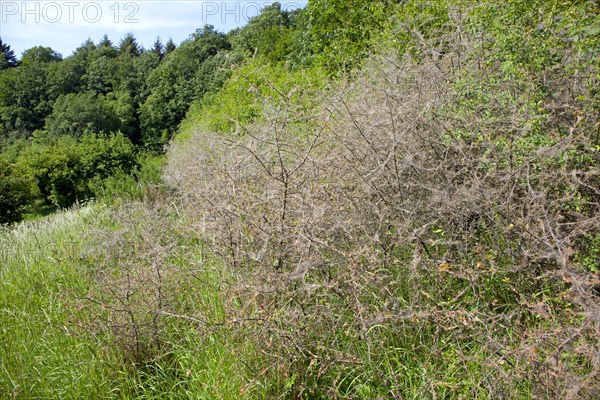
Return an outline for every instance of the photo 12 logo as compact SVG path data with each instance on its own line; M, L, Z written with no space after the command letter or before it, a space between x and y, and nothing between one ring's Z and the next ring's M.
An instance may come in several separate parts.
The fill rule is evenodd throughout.
M242 22L247 22L253 17L259 14L266 7L276 3L273 1L201 1L202 19L202 23L207 24L213 23L220 20L221 23L234 23L239 24ZM298 2L284 1L279 2L282 10L289 12L305 7L308 1L307 0Z
M84 2L72 1L65 1L61 2L51 1L6 1L2 0L0 3L0 19L2 23L14 22L27 23L58 23L82 21L88 23L97 23L104 19L107 19L115 23L138 23L139 21L136 16L139 11L139 5L135 2L120 2L88 1Z

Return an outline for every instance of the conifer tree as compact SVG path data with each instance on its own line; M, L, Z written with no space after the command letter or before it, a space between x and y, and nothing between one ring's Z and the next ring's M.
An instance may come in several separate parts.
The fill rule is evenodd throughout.
M177 47L172 38L171 39L170 37L165 46L164 56L165 54L165 56L175 50Z
M164 55L164 46L161 41L160 38L161 37L157 37L155 41L151 50L153 52L158 55L161 60Z
M18 61L14 54L9 45L2 42L0 37L0 70L9 68L18 66Z
M113 47L113 44L106 34L105 34L101 40L98 44L98 47Z
M139 56L142 52L142 50L137 42L137 41L132 33L128 33L121 41L119 44L119 54L129 54L135 57Z

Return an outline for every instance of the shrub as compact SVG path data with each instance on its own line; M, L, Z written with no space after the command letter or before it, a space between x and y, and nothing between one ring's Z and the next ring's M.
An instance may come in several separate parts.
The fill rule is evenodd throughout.
M262 373L276 382L273 395L285 393L291 397L542 397L594 396L598 378L597 342L598 306L588 259L595 257L590 232L598 232L598 190L597 116L590 105L591 91L569 72L569 65L580 65L563 33L551 35L548 43L560 43L549 61L547 52L540 52L513 68L503 56L493 56L506 42L466 35L462 18L450 20L443 38L419 36L424 49L445 42L445 50L432 56L397 58L387 53L373 58L352 84L341 84L315 100L321 107L296 107L284 86L270 80L260 86L279 95L255 97L263 118L246 119L232 135L196 129L187 141L174 144L166 171L166 181L179 190L181 206L199 233L240 277L230 300L237 320L259 321L248 324L269 368Z
M326 85L326 80L322 71L317 68L295 71L291 71L281 64L264 64L259 60L250 62L234 71L232 75L224 84L222 89L218 92L209 95L191 105L186 120L182 121L181 130L184 134L199 125L220 132L243 132L244 126L262 120L264 112L270 112L271 102L279 103L278 107L287 104L297 108L303 107L307 110L313 109L316 105L315 97L318 91Z
M78 200L83 200L93 196L92 183L94 179L105 179L114 174L121 172L129 173L136 165L136 153L131 142L121 134L117 133L106 136L87 134L78 139L68 136L61 136L57 138L41 139L29 148L21 152L18 162L26 172L36 180L41 194L47 201L62 207L68 207Z
M1 159L0 161L0 224L12 223L21 220L23 213L33 200L32 186L32 182L25 177L15 173L14 168Z

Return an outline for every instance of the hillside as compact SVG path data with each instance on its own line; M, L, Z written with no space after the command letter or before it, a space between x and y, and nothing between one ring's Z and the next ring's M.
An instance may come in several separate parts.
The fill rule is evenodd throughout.
M407 2L314 0L306 10L288 14L275 3L243 28L224 35L205 27L158 63L145 79L131 115L129 130L64 122L77 105L103 103L110 110L132 93L78 91L56 97L37 131L8 130L0 168L3 188L32 187L24 196L33 203L65 207L86 198L71 208L2 228L0 238L0 392L8 398L239 399L537 398L542 399L594 399L600 397L600 164L598 3L593 1ZM0 82L27 69L25 62L0 73ZM55 175L66 164L73 174Z

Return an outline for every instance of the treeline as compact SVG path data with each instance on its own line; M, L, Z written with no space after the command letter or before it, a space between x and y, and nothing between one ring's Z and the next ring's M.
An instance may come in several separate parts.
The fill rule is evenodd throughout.
M191 103L219 90L235 68L246 60L261 59L268 63L282 63L293 70L312 63L312 52L307 30L308 18L306 10L287 11L277 3L265 8L245 26L224 34L207 25L199 29L177 47L171 39L164 45L159 37L149 50L140 46L133 34L128 34L116 45L105 36L100 42L86 41L69 56L64 58L51 48L38 46L26 50L19 61L8 44L0 42L0 157L2 194L0 198L0 223L16 221L36 201L63 207L96 194L97 181L117 173L130 173L140 166L138 152L161 153L184 117ZM78 154L97 154L99 158L94 160L79 158Z

